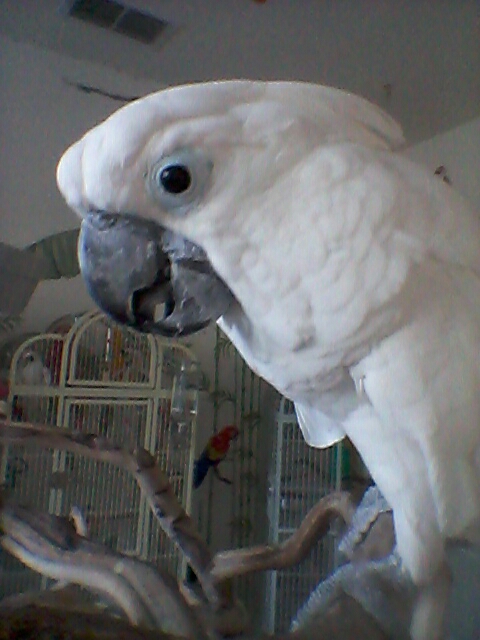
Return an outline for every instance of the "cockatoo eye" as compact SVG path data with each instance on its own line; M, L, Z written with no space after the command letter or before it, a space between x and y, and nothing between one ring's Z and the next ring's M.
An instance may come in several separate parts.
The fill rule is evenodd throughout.
M182 149L168 156L163 157L152 166L147 178L149 191L153 198L167 210L171 210L184 215L191 207L196 205L201 199L209 185L213 164L199 149Z
M162 169L159 176L159 179L166 192L176 195L187 191L191 184L191 176L187 166L180 165L171 165Z

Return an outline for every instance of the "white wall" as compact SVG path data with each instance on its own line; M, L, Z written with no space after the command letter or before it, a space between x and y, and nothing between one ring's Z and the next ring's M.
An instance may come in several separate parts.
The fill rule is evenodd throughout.
M429 167L434 171L439 165L444 165L454 187L470 201L478 210L480 216L480 117L460 126L455 128L443 134L434 137L410 148L406 153L409 157Z

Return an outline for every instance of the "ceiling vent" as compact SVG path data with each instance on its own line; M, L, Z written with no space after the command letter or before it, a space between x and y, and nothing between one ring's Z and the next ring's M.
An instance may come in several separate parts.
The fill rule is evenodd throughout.
M149 14L128 7L115 0L68 0L67 14L72 17L109 30L146 44L151 44L169 27L168 23Z

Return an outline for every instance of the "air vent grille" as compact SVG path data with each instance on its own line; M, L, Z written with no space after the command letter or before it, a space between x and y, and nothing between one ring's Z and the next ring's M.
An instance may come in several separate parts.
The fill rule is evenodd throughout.
M148 44L155 42L159 36L169 25L164 21L153 16L125 6L114 0L76 0L69 2L68 15L106 29L112 30L129 38Z

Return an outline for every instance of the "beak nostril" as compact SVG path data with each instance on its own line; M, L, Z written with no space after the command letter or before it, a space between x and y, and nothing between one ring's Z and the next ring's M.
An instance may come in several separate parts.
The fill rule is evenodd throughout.
M116 225L120 221L120 216L116 214L107 213L100 210L90 210L87 215L86 218L91 225L98 230L102 231L110 229Z

